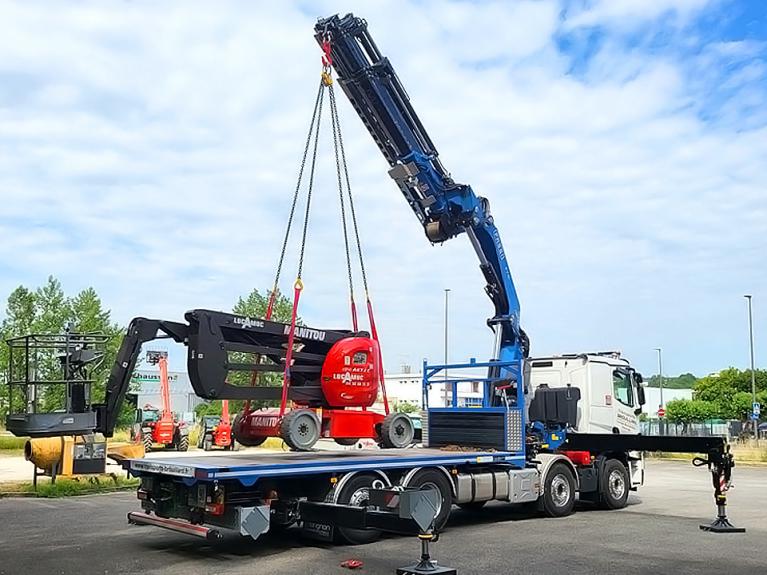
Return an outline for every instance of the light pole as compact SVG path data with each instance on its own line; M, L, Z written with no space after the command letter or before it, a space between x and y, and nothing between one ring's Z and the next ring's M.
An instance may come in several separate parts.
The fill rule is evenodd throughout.
M450 288L445 288L444 291L444 364L448 365L448 323L449 301L449 296ZM450 391L447 383L448 377L448 371L445 367L444 372L445 385L444 383L444 399L445 407L449 406Z
M654 348L658 354L658 364L659 382L660 402L659 409L664 409L663 390L663 381L662 358L662 348L658 347L659 348ZM663 424L663 419L665 418L659 416L659 431L662 435L664 433Z
M752 295L744 295L748 303L748 317L749 329L750 351L750 364L751 376L752 398L752 412L751 416L754 438L757 439L757 421L753 416L753 407L756 403L755 369L754 364L754 342L753 331L752 308Z

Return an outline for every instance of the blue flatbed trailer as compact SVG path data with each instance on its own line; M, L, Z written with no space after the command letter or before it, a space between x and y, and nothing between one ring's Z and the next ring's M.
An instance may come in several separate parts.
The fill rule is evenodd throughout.
M545 463L528 464L515 452L453 448L429 448L413 447L405 449L384 449L295 452L261 452L256 450L231 454L127 460L122 463L132 476L142 478L138 493L144 511L129 513L130 523L153 525L210 539L220 538L220 528L238 531L255 539L270 529L298 524L309 534L322 539L341 540L352 544L373 541L381 533L374 529L353 529L329 522L306 521L302 516L301 503L314 502L342 507L367 507L370 489L436 489L442 499L436 525L440 529L446 522L453 504L479 506L492 499L515 503L532 502L539 500L546 471L555 475L567 491L565 505L554 509L551 516L571 513L578 477L574 465L562 455L544 454Z
M518 455L508 452L433 449L414 447L406 449L381 449L301 452L268 452L262 453L251 451L219 456L175 457L126 460L122 465L134 476L140 477L151 474L159 474L178 477L187 485L192 485L199 481L235 480L246 487L252 486L261 479L268 478L368 471L405 469L435 466L463 466L495 464L508 464L519 460Z

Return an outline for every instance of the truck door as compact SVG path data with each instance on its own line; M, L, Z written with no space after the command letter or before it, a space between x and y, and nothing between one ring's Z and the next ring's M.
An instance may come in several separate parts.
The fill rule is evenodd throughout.
M638 402L635 396L634 385L631 370L624 368L618 367L613 369L612 373L613 393L613 408L614 422L613 426L618 429L620 433L631 434L635 434L639 432L638 418L635 414L635 410L638 406Z

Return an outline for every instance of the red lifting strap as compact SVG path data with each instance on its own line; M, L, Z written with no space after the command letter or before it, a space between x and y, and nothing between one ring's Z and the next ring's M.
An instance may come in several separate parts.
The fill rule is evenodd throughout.
M385 414L389 415L389 406L384 377L384 371L380 343L374 317L372 303L368 295L367 300L367 306L369 321L371 329L371 336L378 344L378 365L380 382L384 405Z
M285 365L279 417L282 418L286 410L291 374L290 369L292 358L296 323L297 321L297 311L301 292L303 285L300 278L296 280L294 287L294 298L292 310L292 314L287 347L285 361Z

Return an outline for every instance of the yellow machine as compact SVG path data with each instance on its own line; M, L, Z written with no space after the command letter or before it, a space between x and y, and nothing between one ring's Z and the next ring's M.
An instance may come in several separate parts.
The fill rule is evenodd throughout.
M93 436L63 436L61 437L37 438L28 440L25 446L25 458L34 464L36 469L42 470L44 474L52 477L61 476L70 477L74 475L96 474L105 473L106 457L118 461L127 458L140 458L144 456L144 446L140 444L121 442L109 443L102 441L95 440Z

